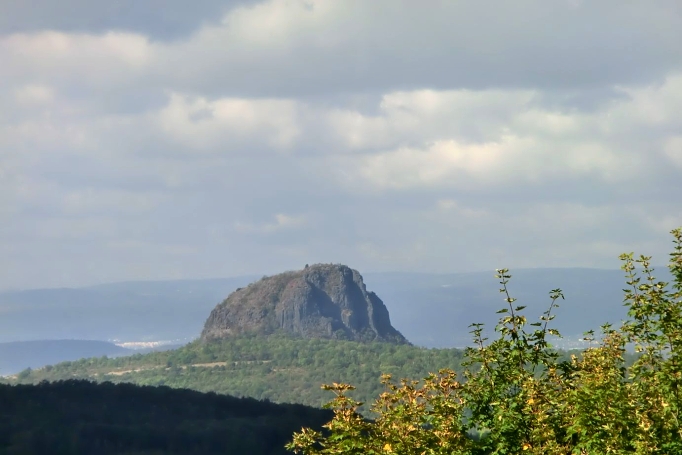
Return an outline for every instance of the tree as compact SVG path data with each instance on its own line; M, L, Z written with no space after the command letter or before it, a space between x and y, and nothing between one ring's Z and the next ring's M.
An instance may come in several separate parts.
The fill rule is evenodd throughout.
M358 412L360 404L348 396L353 387L347 383L323 386L337 395L329 405L334 411L334 417L325 427L324 433L307 429L295 434L287 448L301 454L543 454L682 454L682 428L680 424L682 367L682 228L672 232L674 246L669 267L674 281L672 285L655 280L649 257L625 254L620 257L627 281L624 302L628 309L628 320L619 328L603 324L599 338L589 331L586 335L595 344L567 360L560 360L548 340L561 334L548 326L555 317L552 313L563 296L560 288L550 291L550 306L537 322L528 325L523 306L516 305L508 290L510 275L507 269L497 270L502 292L507 305L499 311L501 317L496 329L498 339L488 342L479 323L471 325L475 345L466 350L466 360L460 373L445 369L420 381L402 380L396 385L388 374L381 379L386 389L373 404L374 420L363 418ZM624 363L625 346L633 346L639 356L629 368Z

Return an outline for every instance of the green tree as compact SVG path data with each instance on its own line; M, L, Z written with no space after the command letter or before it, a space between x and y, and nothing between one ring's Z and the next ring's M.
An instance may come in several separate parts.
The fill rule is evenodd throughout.
M368 420L358 412L362 404L348 397L352 385L337 383L324 387L337 395L329 405L334 411L334 418L325 426L326 432L303 429L286 448L302 454L543 454L682 454L682 429L680 425L682 359L682 229L674 229L674 246L669 266L674 281L672 285L655 280L648 256L621 255L628 286L624 300L630 318L619 328L604 324L597 340L593 332L587 333L595 345L567 359L561 359L547 340L560 334L549 326L554 317L552 313L563 296L560 288L550 292L551 305L538 322L528 323L523 310L509 294L507 285L511 276L505 268L497 271L506 305L502 310L496 339L490 342L484 336L481 324L472 324L474 346L467 349L461 374L446 368L419 381L403 380L396 385L388 374L382 380L385 390L372 405L375 420ZM626 366L625 353L629 344L640 354L631 366Z

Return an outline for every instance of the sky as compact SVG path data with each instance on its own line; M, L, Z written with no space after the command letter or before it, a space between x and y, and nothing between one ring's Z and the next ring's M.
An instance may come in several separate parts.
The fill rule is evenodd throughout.
M531 267L619 267L618 255L625 252L653 255L655 263L665 264L672 244L669 230L682 225L682 5L679 0L636 1L610 0L463 0L459 1L357 0L184 1L178 0L3 0L0 4L0 289L76 286L115 281L220 277L274 273L318 262L344 263L363 272L402 271L443 273Z

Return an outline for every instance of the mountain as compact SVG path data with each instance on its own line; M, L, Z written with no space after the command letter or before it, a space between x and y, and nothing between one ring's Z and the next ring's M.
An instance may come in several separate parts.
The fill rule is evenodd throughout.
M218 339L247 333L270 334L280 330L300 335L306 338L334 338L358 341L383 341L397 343L407 343L407 339L391 325L387 308L376 294L368 291L359 272L341 264L316 264L297 271L287 272L264 278L232 293L212 311L206 322L201 335L202 340Z
M196 338L200 333L208 315L215 306L236 289L248 285L258 276L205 280L182 280L114 283L75 289L45 289L0 292L0 342L7 341L45 339L86 339L136 341L174 340L178 343ZM469 323L484 322L491 331L496 321L496 311L504 304L493 270L481 272L443 274L421 273L363 273L364 283L382 299L390 313L391 324L415 345L430 347L462 347L470 344ZM527 315L532 321L543 312L549 303L548 292L556 288L563 289L566 299L556 311L555 327L568 337L579 337L585 330L596 329L604 322L618 323L627 313L622 304L625 281L623 271L579 268L513 269L509 289L519 305L527 305ZM656 276L665 281L672 279L666 267L657 267Z

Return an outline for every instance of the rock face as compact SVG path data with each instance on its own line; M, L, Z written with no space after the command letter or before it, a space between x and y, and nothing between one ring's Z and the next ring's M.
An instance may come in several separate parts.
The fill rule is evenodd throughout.
M381 341L397 343L408 343L401 333L391 326L387 308L376 294L367 291L361 275L355 270L343 265L329 264L317 264L298 271L288 272L264 278L234 292L214 309L206 322L201 336L202 340L218 339L245 333L269 334L281 330L308 338L331 338L361 341Z

